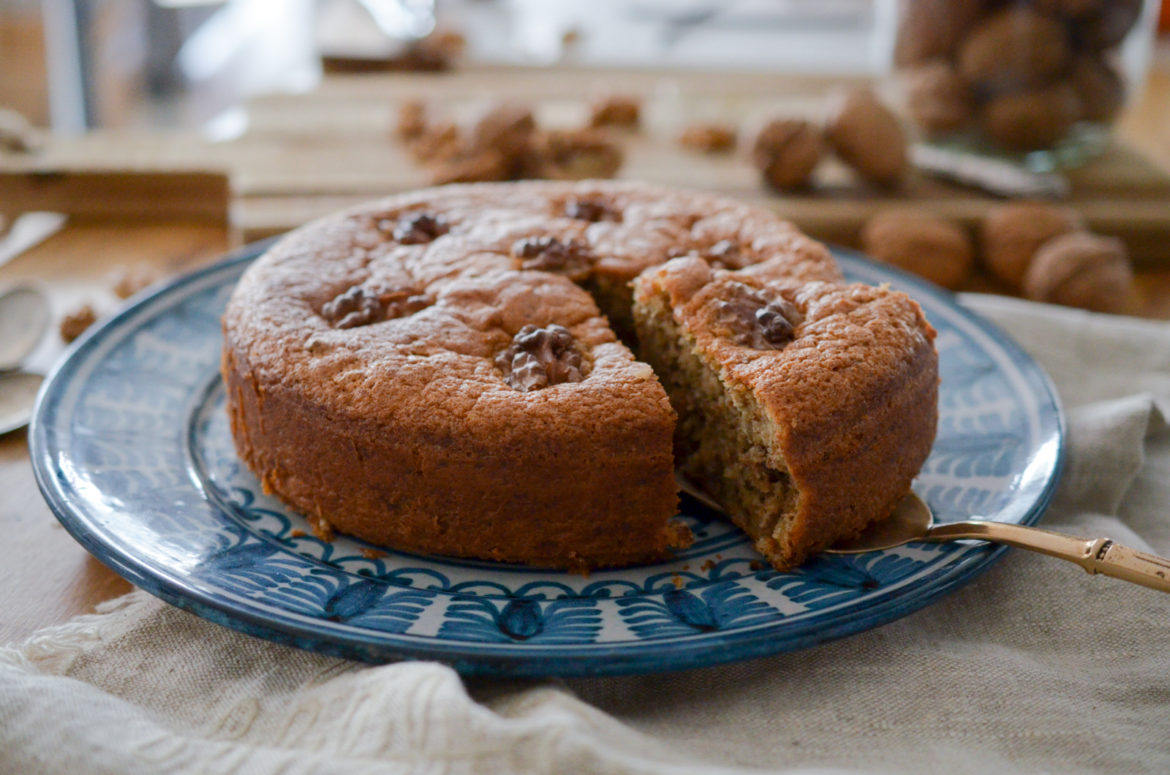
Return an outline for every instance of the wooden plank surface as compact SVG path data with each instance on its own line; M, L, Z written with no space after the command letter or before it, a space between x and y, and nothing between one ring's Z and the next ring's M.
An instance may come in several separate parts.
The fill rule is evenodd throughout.
M128 592L132 587L89 555L56 521L35 485L24 430L0 437L0 543L0 645L26 636L39 627L91 610L96 603ZM122 303L111 293L115 277L121 267L149 268L165 276L217 259L227 247L224 225L171 222L163 224L74 224L0 268L0 288L19 283L32 283L47 293L55 319L85 303L92 303L101 313L112 314ZM54 331L49 333L27 367L35 371L46 372L65 347Z
M38 155L0 157L0 212L15 198L52 204L54 185L65 191L56 202L84 214L109 215L124 202L129 213L207 215L225 207L216 173L230 177L230 218L240 242L282 232L343 206L428 184L429 176L391 135L399 102L420 96L439 113L464 122L504 99L529 104L544 127L572 127L585 123L591 98L618 91L643 98L644 129L621 139L627 158L620 177L716 191L770 206L818 238L853 246L862 224L880 210L910 204L974 226L996 199L981 192L912 173L897 191L878 190L862 184L835 159L821 164L811 189L781 194L764 189L743 150L727 156L705 156L681 149L673 139L691 121L720 119L737 124L746 138L765 119L781 115L821 116L828 93L844 84L819 78L784 78L761 73L622 72L503 68L479 68L436 74L397 73L330 77L311 93L263 97L249 104L247 132L232 141L213 143L192 134L96 134L49 143ZM1072 189L1070 204L1080 210L1093 230L1125 238L1137 266L1170 268L1170 173L1125 143L1116 143L1097 161L1068 173ZM1148 101L1128 119L1155 136L1162 109ZM134 180L103 179L115 196L100 196L100 177L120 168ZM165 175L151 183L150 174Z
M20 174L0 172L0 212L53 211L90 219L108 219L113 218L198 220L227 223L231 196L228 174L224 172L188 172L128 171L124 169L89 170L53 169Z

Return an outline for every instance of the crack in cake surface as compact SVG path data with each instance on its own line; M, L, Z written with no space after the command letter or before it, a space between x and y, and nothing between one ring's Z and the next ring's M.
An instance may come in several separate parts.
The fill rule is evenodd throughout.
M270 489L293 507L371 542L410 550L563 567L601 567L653 560L691 541L683 525L670 521L676 510L673 429L680 428L680 459L709 478L721 475L742 490L741 501L758 504L780 491L800 492L805 473L767 443L784 430L749 394L714 386L689 409L663 370L659 378L614 337L633 338L633 279L663 263L675 249L710 268L750 264L738 281L763 296L727 307L726 337L743 361L807 349L799 299L783 287L779 296L750 270L767 255L793 283L840 280L827 251L769 213L715 197L615 182L457 186L395 197L310 226L279 242L242 280L225 317L224 371L236 449ZM701 365L690 372L719 376L714 361L690 345ZM781 523L766 515L753 529L770 537Z

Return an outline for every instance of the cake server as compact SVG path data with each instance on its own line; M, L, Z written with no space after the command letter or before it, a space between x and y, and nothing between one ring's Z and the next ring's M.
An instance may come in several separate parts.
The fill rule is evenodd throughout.
M900 501L888 519L875 523L855 539L839 542L825 552L833 554L854 554L893 548L913 541L940 542L968 539L982 540L1034 551L1075 563L1091 574L1102 574L1165 592L1170 592L1170 560L1119 544L1108 538L1083 538L1018 524L976 519L944 524L936 523L930 506L912 491ZM683 491L705 504L721 511L721 507L708 495L681 477L676 477Z

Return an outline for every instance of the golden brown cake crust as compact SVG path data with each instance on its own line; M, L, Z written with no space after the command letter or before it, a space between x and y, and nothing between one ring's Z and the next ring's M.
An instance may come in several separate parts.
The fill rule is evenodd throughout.
M244 274L225 312L223 369L233 435L241 457L272 492L319 524L397 549L581 569L655 560L691 542L687 529L671 521L677 506L672 447L675 413L650 367L637 361L613 333L632 331L630 282L641 273L680 255L707 266L736 270L763 262L789 283L839 283L842 277L826 248L767 211L719 197L610 180L448 186L380 200L315 222L281 239ZM843 483L842 475L814 470L849 453L809 386L791 386L783 375L767 375L748 358L735 369L764 392L798 391L788 401L797 420L789 446L801 477ZM537 389L513 380L509 359L528 326L563 330L576 364ZM865 343L826 336L828 355L876 381L893 354L866 368L848 360L872 357ZM874 401L870 425L898 425L909 406L894 375L889 397ZM867 461L895 451L892 443L868 453ZM817 497L849 501L849 492L828 493ZM866 330L859 320L849 336Z
M722 383L754 397L768 417L773 440L768 467L789 475L798 494L795 516L775 535L762 535L750 528L751 515L732 513L732 517L756 539L757 547L780 569L790 568L837 540L856 534L871 522L886 517L911 484L930 451L936 431L938 374L935 333L916 302L898 291L857 284L793 282L780 262L765 262L737 272L714 270L704 261L681 257L638 278L635 298L644 305L656 294L664 294L675 319L694 341L694 351L717 372ZM757 349L737 343L720 331L716 301L726 297L729 283L741 283L764 290L767 297L786 297L803 317L793 332L793 338L779 349Z
M703 252L724 240L737 246L723 257L734 266L783 252L794 276L833 279L839 273L825 249L767 212L715 197L631 184L589 182L451 186L390 198L326 218L290 234L271 249L244 275L225 313L223 369L236 448L266 487L319 524L399 549L566 567L621 565L654 559L690 542L686 529L669 521L677 507L671 447L674 412L649 367L636 361L578 282L607 284L611 308L629 303L628 282L645 268L665 261L674 250ZM589 370L583 380L522 392L507 383L496 358L526 324L565 326ZM342 318L364 299L381 299L374 321ZM552 254L517 247L533 238L554 238L563 249ZM347 292L355 303L342 308Z

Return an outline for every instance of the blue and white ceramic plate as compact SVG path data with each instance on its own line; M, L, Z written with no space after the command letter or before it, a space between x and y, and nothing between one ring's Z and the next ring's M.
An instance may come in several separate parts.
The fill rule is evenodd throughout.
M334 655L372 661L419 657L446 661L467 674L590 675L683 669L801 648L877 626L928 605L987 567L1000 551L983 543L919 544L864 555L823 556L788 574L767 569L742 534L695 502L684 501L683 517L697 537L694 546L667 563L581 575L380 550L344 536L328 544L314 538L305 520L265 494L232 450L219 375L221 313L238 277L263 246L255 246L144 297L77 343L42 390L31 434L32 456L40 487L62 523L90 552L131 582L182 608L250 634ZM837 256L850 278L901 287L919 299L939 333L942 379L938 438L915 488L945 522L975 514L1019 524L1037 520L1051 496L1062 458L1062 419L1052 388L1036 364L994 327L956 305L952 297L902 273L842 253Z

